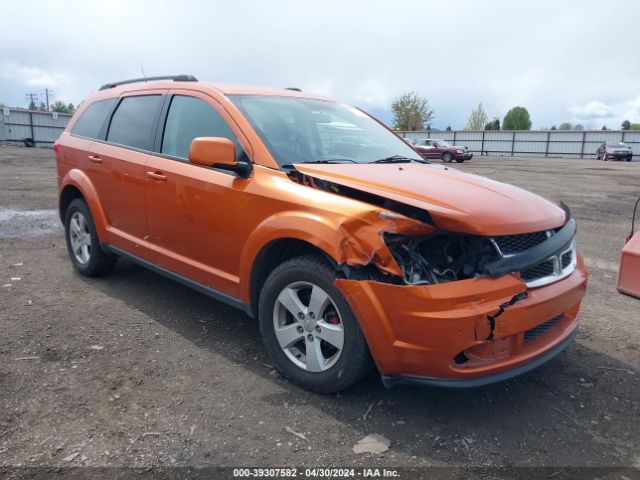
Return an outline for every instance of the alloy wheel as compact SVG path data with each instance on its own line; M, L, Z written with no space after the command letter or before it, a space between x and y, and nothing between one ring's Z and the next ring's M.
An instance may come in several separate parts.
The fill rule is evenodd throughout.
M275 302L273 313L273 324L276 338L282 350L290 361L301 369L311 372L322 372L331 368L339 359L343 349L344 341L344 331L342 319L336 305L327 292L315 284L308 282L294 282L282 289Z
M79 263L83 265L90 261L91 251L91 237L87 220L81 212L75 211L72 216L69 225L69 236L74 257Z

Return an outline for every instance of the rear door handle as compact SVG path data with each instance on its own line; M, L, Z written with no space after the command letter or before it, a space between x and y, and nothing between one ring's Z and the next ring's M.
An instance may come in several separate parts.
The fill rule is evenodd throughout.
M146 176L151 179L158 181L166 181L167 177L161 173L159 172L152 172L148 171L147 173L146 171Z
M91 155L89 155L88 158L91 162L96 163L102 163L103 161L99 156Z

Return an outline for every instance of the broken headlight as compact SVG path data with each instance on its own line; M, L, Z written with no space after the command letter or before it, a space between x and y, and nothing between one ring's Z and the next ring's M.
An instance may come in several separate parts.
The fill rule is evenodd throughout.
M429 285L472 278L486 274L485 265L499 259L496 249L487 238L443 232L438 232L427 236L412 236L397 234L385 234L384 239L398 265L403 273L405 283L413 285Z

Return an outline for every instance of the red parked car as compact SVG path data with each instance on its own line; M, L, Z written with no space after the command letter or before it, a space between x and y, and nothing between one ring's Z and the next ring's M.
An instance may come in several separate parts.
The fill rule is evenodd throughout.
M468 151L468 148L463 146L454 146L441 139L421 139L417 140L413 146L425 159L439 159L444 163L449 163L454 160L459 163L469 160L473 157L473 153Z

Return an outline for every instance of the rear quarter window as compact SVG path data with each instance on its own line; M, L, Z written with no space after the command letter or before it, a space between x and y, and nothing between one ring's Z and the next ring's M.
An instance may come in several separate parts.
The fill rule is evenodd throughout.
M158 115L162 100L162 95L146 95L138 96L124 97L118 106L112 117L107 135L106 141L122 145L145 150L152 150L153 142L153 137L155 133Z
M101 100L93 103L87 107L76 122L70 133L73 135L94 139L98 138L107 116L117 99L111 99Z

